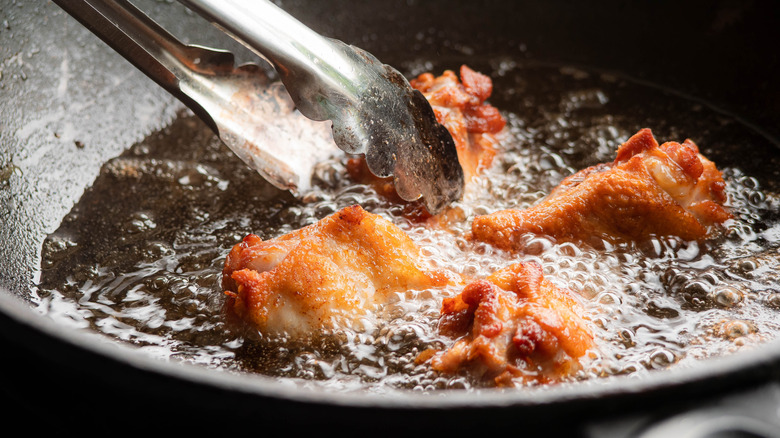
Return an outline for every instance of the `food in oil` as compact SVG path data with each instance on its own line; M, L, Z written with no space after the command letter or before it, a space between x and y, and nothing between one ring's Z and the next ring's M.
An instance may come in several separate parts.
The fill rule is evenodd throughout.
M517 254L467 239L473 217L505 209L526 209L540 200L566 177L587 166L613 159L616 148L641 128L650 127L659 139L692 139L723 172L731 218L720 236L697 243L669 237L615 244L600 250L570 242L556 243L541 236L525 241L522 262L536 262L555 285L578 292L585 320L593 330L596 345L572 380L643 374L670 367L695 366L699 360L752 347L777 337L779 216L780 209L773 171L778 167L775 145L733 117L672 92L615 76L545 65L521 64L501 59L468 62L473 68L494 78L494 92L490 101L508 120L491 168L473 181L473 191L453 206L464 220L450 223L447 230L429 228L404 216L403 207L377 194L372 187L349 181L345 159L321 164L314 189L299 199L277 191L237 160L195 119L187 115L105 164L100 175L43 246L41 279L35 296L39 310L59 321L92 329L118 341L130 343L155 356L174 357L204 366L261 373L342 389L369 388L374 391L474 388L482 384L465 376L441 374L415 360L427 348L444 348L454 342L436 330L443 299L460 291L410 290L380 308L371 330L332 329L292 343L283 337L228 331L222 313L223 297L219 283L224 260L231 247L251 232L267 240L312 224L354 203L393 222L407 233L434 267L481 279L518 261Z

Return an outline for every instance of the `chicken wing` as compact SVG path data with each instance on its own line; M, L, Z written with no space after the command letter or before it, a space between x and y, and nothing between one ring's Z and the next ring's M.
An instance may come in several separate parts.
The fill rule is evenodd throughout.
M699 240L705 238L716 224L721 223L731 216L723 205L726 199L724 179L714 164L699 153L698 147L690 140L680 143L668 142L659 146L649 129L642 129L619 148L614 162L587 168L567 178L538 204L524 211L506 210L475 218L472 224L473 238L509 250L521 247L521 238L527 233L549 236L562 241L578 241L599 245L602 240L613 242L641 240L654 236L676 236L688 240Z
M352 206L341 210L317 223L266 242L256 235L249 235L232 249L227 258L223 272L222 286L228 296L227 311L264 334L286 334L292 337L300 337L321 328L352 327L363 317L390 300L399 292L442 286L451 282L455 278L446 272L429 269L419 254L419 249L403 231L388 221L357 206Z
M458 339L452 347L442 352L429 352L432 367L441 372L456 373L462 370L499 386L512 386L518 383L536 382L545 383L561 380L580 369L580 359L593 345L593 335L579 314L582 310L569 291L558 288L545 278L539 265L532 262L521 262L496 272L486 279L472 282L456 297L444 299L439 328L441 334Z
M454 71L448 70L436 78L432 73L423 73L409 83L423 94L432 106L438 122L445 126L452 136L456 146L459 161L463 169L466 184L484 169L490 166L496 151L497 140L496 135L504 128L506 121L496 108L484 102L492 95L492 82L490 78L463 65L460 69L460 81ZM378 178L370 172L363 158L353 158L348 161L347 169L353 180L373 185L377 192L387 198L399 203L404 202L396 193L391 178ZM429 217L420 203L409 203L407 216Z

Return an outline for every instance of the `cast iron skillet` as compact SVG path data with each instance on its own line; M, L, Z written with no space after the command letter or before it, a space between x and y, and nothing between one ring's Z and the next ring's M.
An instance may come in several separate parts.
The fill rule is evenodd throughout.
M229 421L317 430L327 426L364 432L415 430L440 433L457 430L552 431L587 434L600 429L593 425L609 419L669 415L713 397L746 394L753 406L780 407L776 379L780 371L780 343L774 342L754 351L704 362L691 369L674 369L645 378L533 391L382 396L362 393L331 393L302 389L260 376L239 376L187 365L152 360L129 348L59 324L34 312L28 303L30 287L35 283L42 243L95 177L102 163L173 119L181 106L51 3L4 1L0 10L0 182L0 327L6 371L4 391L16 401L16 413L50 418L83 418L95 425L113 424L117 417L167 422L178 426ZM780 39L778 8L769 2L636 2L615 0L594 2L505 2L401 1L363 2L313 1L283 1L282 6L318 31L370 50L385 63L400 66L411 57L464 59L469 54L515 56L616 71L688 94L736 116L776 144L780 134L780 83L776 79L780 59L774 43ZM136 3L185 41L212 44L251 56L176 4L149 1ZM762 158L776 149L745 151L744 170L759 166ZM634 427L609 429L639 432L645 423L637 419Z

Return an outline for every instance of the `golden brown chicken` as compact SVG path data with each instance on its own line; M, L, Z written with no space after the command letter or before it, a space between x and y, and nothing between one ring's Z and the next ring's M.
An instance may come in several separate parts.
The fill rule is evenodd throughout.
M352 206L341 210L317 223L274 239L264 241L255 235L249 235L232 249L227 258L223 272L222 286L228 296L227 311L261 332L268 334L286 334L297 338L322 328L355 327L356 323L399 293L409 290L419 290L446 285L455 279L445 272L429 269L419 254L419 249L403 231L388 221L357 206Z
M581 369L580 360L593 345L593 335L580 315L581 309L569 291L558 288L545 278L539 265L532 262L521 262L496 272L486 279L472 282L456 297L444 299L439 329L441 334L458 339L453 346L442 352L426 352L419 358L424 361L430 356L432 368L445 373L466 372L491 384L506 386L530 382L547 383L560 380Z
M421 92L431 104L438 122L445 126L452 136L456 146L459 161L463 169L466 184L483 170L491 165L498 141L496 135L504 128L506 121L496 108L484 102L492 95L492 82L490 78L463 65L460 69L460 81L454 71L448 70L436 78L432 73L423 73L409 83ZM379 194L398 203L405 203L407 207L407 217L423 219L430 217L420 202L406 203L396 193L391 178L379 178L373 175L361 157L348 160L347 169L351 177L356 181L372 185Z
M475 218L471 226L474 238L504 249L518 249L525 234L530 233L549 236L562 241L578 241L599 245L604 240L613 242L641 240L654 236L676 236L688 240L699 240L707 236L715 224L721 223L731 216L723 206L726 199L724 179L714 164L699 153L698 147L690 140L680 143L668 142L659 146L649 129L642 129L619 148L615 162L589 167L567 178L548 196L538 204L524 211L506 210Z

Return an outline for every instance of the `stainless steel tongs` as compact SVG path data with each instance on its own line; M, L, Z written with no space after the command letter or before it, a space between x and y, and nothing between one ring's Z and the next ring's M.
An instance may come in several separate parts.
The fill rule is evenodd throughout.
M228 147L277 187L294 191L306 191L315 164L334 153L333 142L349 154L364 154L370 170L381 177L393 175L397 193L407 201L422 197L428 210L434 214L462 195L463 175L452 138L445 128L437 123L432 109L421 93L413 89L401 74L361 49L321 36L266 0L179 0L186 6L202 16L270 62L279 74L284 85L271 82L260 67L253 64L236 67L230 52L182 43L126 0L54 0L57 4L190 108L214 130ZM332 137L326 124L325 120L332 120Z

